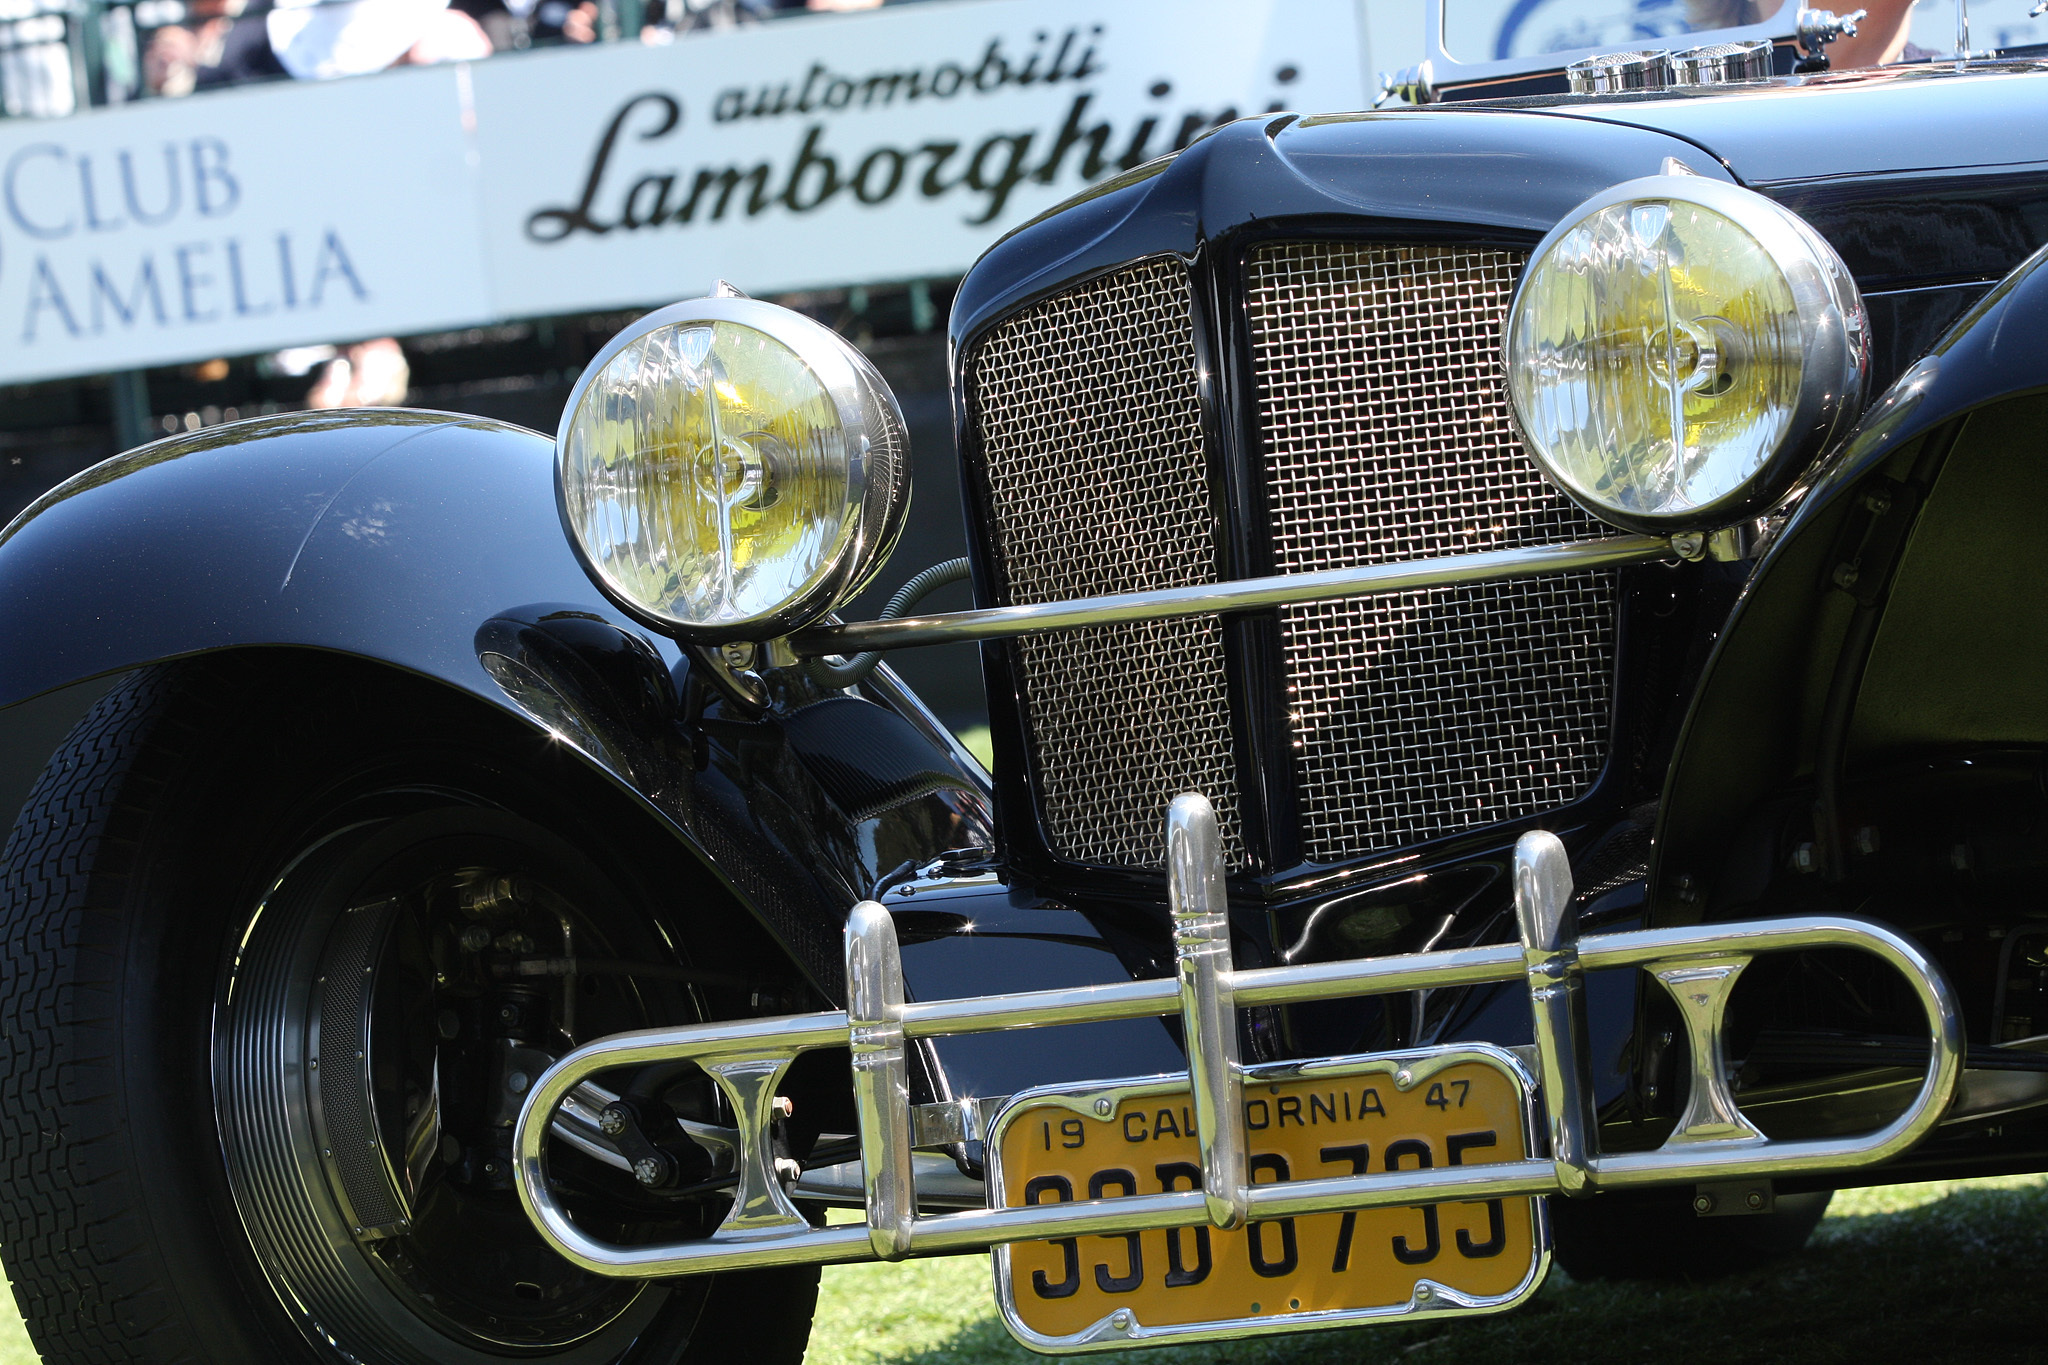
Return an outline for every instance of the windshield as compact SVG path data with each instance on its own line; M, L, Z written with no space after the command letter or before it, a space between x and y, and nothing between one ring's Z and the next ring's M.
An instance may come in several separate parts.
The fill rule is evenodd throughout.
M2048 43L2048 18L2032 16L2033 0L1971 0L1968 6L1969 46L1973 52L2000 51ZM1953 0L1920 0L1910 8L1909 49L1899 55L1909 61L1925 55L1949 55L1957 44L1957 15Z
M1591 48L1612 50L1634 48L1677 37L1762 22L1779 7L1776 0L1443 0L1443 45L1448 54L1458 62L1471 64Z

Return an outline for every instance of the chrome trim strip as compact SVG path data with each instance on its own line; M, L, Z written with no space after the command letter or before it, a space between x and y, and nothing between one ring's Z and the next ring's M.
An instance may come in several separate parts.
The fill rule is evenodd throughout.
M916 1209L912 1154L911 1109L902 1017L905 987L894 920L883 906L871 900L856 904L846 926L847 1014L855 1105L865 1183L869 1237L875 1255L888 1261L908 1255Z
M1678 557L1670 536L1625 535L1565 544L1523 547L1428 559L1109 595L1101 597L814 627L793 633L789 643L799 656L812 656L1013 637L1031 633L1400 593L1420 589L1642 563Z
M1022 1028L1123 1020L1172 1013L1180 997L1176 980L1139 980L1108 985L1063 988L1012 995L970 998L904 1006L902 1016L905 1035L910 1038L975 1034Z
M973 1209L985 1206L985 1182L965 1176L950 1156L921 1151L913 1154L913 1173L919 1210ZM790 1190L792 1197L854 1207L865 1207L866 1189L862 1163L857 1159L833 1165L806 1169Z
M1677 1004L1686 1024L1691 1065L1691 1080L1687 1107L1665 1145L1721 1143L1759 1144L1767 1140L1765 1134L1741 1113L1729 1088L1722 1026L1726 1005L1737 978L1750 959L1743 957L1657 965L1651 972Z
M848 922L851 1010L647 1030L595 1040L568 1053L531 1088L514 1133L518 1196L543 1238L571 1262L603 1274L647 1278L771 1264L813 1264L976 1249L994 1244L1208 1223L1214 1196L1251 1218L1757 1176L1843 1171L1889 1160L1939 1123L1955 1091L1963 1056L1961 1010L1938 965L1894 929L1852 916L1810 916L1587 936L1573 950L1565 913L1571 887L1550 834L1530 832L1516 846L1522 943L1307 966L1228 970L1220 956L1200 959L1192 977L906 1005L893 925L884 907L863 901ZM1326 998L1527 979L1538 1028L1534 1078L1549 1121L1548 1153L1506 1163L1394 1172L1115 1199L922 1215L916 1213L910 1105L901 1059L907 1037L1182 1014L1187 993L1197 996L1189 1027L1201 1085L1213 1089L1237 1007ZM1698 982L1725 982L1758 953L1848 947L1877 956L1905 977L1926 1015L1931 1061L1908 1108L1875 1133L1804 1141L1761 1140L1688 1121L1657 1151L1599 1154L1585 1093L1589 1081L1570 990L1543 996L1578 972L1640 966L1683 990ZM556 1112L580 1085L613 1066L694 1060L735 1092L739 1159L748 1200L711 1236L669 1245L615 1246L577 1227L547 1176L547 1152ZM767 1182L794 1179L770 1160L771 1078L800 1051L853 1047L868 1226L816 1228L791 1217ZM1219 907L1207 885L1217 854L1200 836L1200 807L1189 802L1179 842L1185 862L1181 920L1205 952L1216 938L1191 929ZM1693 1070L1688 1116L1733 1111L1715 1066L1723 1026L1713 990L1688 1010L1689 1031L1707 1060ZM1238 1109L1219 1105L1211 1152L1244 1142ZM1481 1311L1487 1306L1433 1298L1431 1311ZM1324 1059L1293 1064L1310 1069L1361 1060ZM1102 1085L1187 1084L1178 1077ZM1119 1344L1123 1337L1062 1348Z
M1189 792L1176 798L1168 809L1166 842L1169 901L1175 937L1180 1011L1190 1072L1192 1104L1209 1221L1219 1229L1233 1229L1246 1223L1250 1183L1244 1133L1238 1120L1243 1085L1222 846L1216 812L1206 796Z
M742 1138L737 1165L739 1180L730 1209L717 1232L736 1241L781 1238L808 1230L809 1223L788 1197L777 1164L773 1126L775 1093L792 1059L788 1055L762 1054L706 1062L705 1068L726 1095Z
M1561 841L1549 831L1530 831L1517 842L1513 867L1515 907L1531 1004L1539 1071L1549 1080L1543 1089L1552 1161L1558 1187L1567 1195L1591 1194L1591 1144L1598 1130L1590 1085L1591 1068L1583 1003L1583 972L1579 962L1576 926L1569 916L1573 885L1568 856Z

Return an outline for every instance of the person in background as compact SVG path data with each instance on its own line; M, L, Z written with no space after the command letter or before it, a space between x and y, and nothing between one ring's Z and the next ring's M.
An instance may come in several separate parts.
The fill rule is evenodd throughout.
M1936 54L1912 47L1907 40L1911 10L1916 0L1849 0L1833 7L1840 14L1859 8L1867 10L1855 36L1844 36L1826 47L1830 70L1838 71L1870 68L1901 60L1919 60ZM1687 25L1693 32L1762 23L1777 6L1761 0L1684 0Z
M321 80L369 73L400 65L481 59L492 54L491 41L474 19L442 0L283 0L264 17L270 46L286 71L297 79Z
M1912 0L1856 0L1855 5L1844 5L1842 9L1864 8L1868 13L1859 23L1856 37L1844 36L1827 47L1831 70L1849 70L1873 67L1904 59L1921 59L1934 54L1914 48L1907 42Z
M680 33L731 28L795 12L846 12L878 8L889 0L650 0L647 23L641 34L642 42L667 43ZM595 4L585 0L582 8L589 10L594 24Z
M282 0L266 13L244 14L247 0L188 0L185 24L167 26L153 33L143 58L145 82L153 93L174 97L201 89L285 77L320 79L368 73L398 65L481 58L493 52L493 44L473 17L443 0Z
M287 73L270 48L263 15L245 13L246 0L190 0L185 7L184 23L158 28L151 36L142 57L144 83L153 94L176 97L201 89L284 77Z
M306 396L307 409L402 405L409 386L409 366L396 339L379 338L341 348L341 354L327 363Z

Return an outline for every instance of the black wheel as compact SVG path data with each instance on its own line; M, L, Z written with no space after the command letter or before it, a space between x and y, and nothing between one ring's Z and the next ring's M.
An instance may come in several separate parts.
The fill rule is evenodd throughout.
M530 739L420 685L331 663L318 687L264 665L233 661L149 669L118 686L79 724L32 794L6 846L0 893L6 972L0 980L0 1238L28 1331L46 1361L473 1363L522 1359L572 1365L724 1360L742 1351L763 1365L797 1365L809 1332L818 1272L805 1268L644 1283L591 1275L551 1253L524 1217L511 1184L510 1125L530 1081L572 1042L627 1028L705 1017L717 1004L675 978L688 963L687 929L657 911L679 899L673 853L632 842ZM570 1150L556 1162L591 1195L577 1212L597 1232L626 1242L715 1224L717 1202L652 1208L629 1176ZM664 965L670 972L564 976L569 959Z
M1778 1195L1772 1213L1702 1218L1693 1210L1691 1187L1626 1194L1605 1194L1583 1199L1550 1198L1549 1202L1557 1262L1573 1279L1706 1280L1740 1272L1795 1254L1803 1248L1828 1207L1832 1192Z

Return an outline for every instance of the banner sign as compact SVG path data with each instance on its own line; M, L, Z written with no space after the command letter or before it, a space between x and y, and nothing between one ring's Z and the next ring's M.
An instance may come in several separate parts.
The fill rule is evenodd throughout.
M93 112L60 121L0 123L0 383L118 370L327 342L672 301L726 279L751 293L958 275L999 235L1107 175L1175 149L1224 119L1267 111L1352 109L1370 102L1360 0L939 0L864 14L808 16L657 45L558 49L317 85L276 85Z
M257 352L290 344L431 329L473 322L488 306L489 290L477 245L473 169L462 131L455 72L421 71L396 78L232 92L51 121L0 122L0 383Z
M486 247L502 310L524 315L701 293L721 276L752 292L960 273L997 236L1108 174L1171 150L1220 120L1269 110L1358 108L1365 101L1356 0L1117 0L1113 3L965 0L904 7L838 20L740 31L720 41L627 51L599 66L570 51L474 70Z

